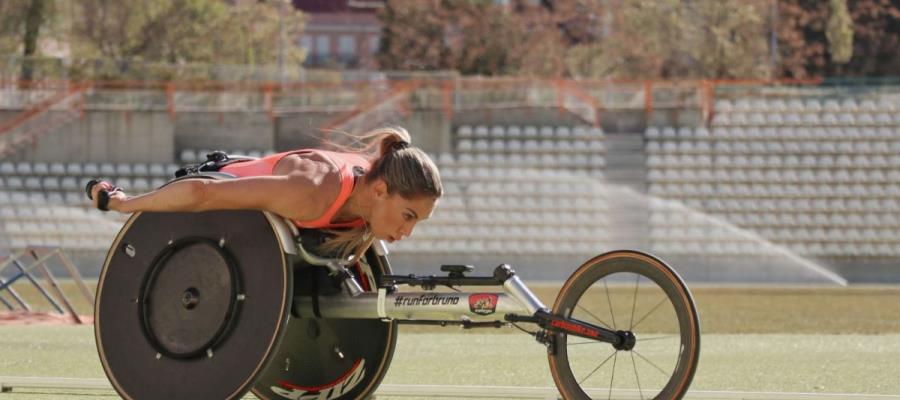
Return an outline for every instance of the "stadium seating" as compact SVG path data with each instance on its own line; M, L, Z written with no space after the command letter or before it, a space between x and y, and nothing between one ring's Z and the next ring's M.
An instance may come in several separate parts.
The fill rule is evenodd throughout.
M860 96L752 98L717 99L708 126L651 126L644 131L647 192L662 202L650 202L651 250L663 254L753 256L769 244L813 257L900 257L900 194L900 102L893 98ZM462 251L478 254L593 254L609 244L610 218L607 199L593 179L606 171L607 143L604 130L585 126L495 126L461 125L452 132L452 152L433 154L444 179L445 193L440 212L420 225L412 238L394 244L397 252L428 254L450 254ZM132 192L144 192L163 184L178 166L174 164L60 163L35 163L0 161L0 219L9 247L26 243L58 243L75 248L105 249L123 217L91 211L82 193L84 181L97 176L107 177ZM208 149L179 149L176 155L180 162L198 162ZM267 149L247 149L228 152L258 157L270 153ZM549 246L546 237L560 239Z
M751 236L756 235L803 255L815 257L894 257L900 248L897 206L900 201L900 156L900 125L892 115L896 112L896 103L888 98L847 98L817 99L723 99L715 101L715 112L709 127L680 127L673 136L674 127L650 127L645 131L648 191L651 195L692 204L710 219L672 220L670 210L660 206L652 210L651 224L655 250L680 254L699 254L707 251L700 243L709 242L713 253L727 255L755 255L760 249ZM699 240L689 232L713 230ZM715 234L722 227L743 230L725 234Z
M546 167L552 165L557 167L589 171L594 170L601 170L604 166L605 147L603 141L605 135L602 129L580 126L570 127L500 126L478 126L474 127L463 125L456 130L455 150L462 160L482 154L487 154L489 159L516 167Z
M107 178L132 193L142 193L164 184L179 166L172 164L135 164L53 163L1 162L0 167L0 226L6 234L7 248L16 249L29 245L57 245L72 249L87 250L106 250L125 219L123 215L112 213L102 213L93 211L83 192L85 182L96 177Z
M476 254L548 254L595 253L604 245L607 223L605 203L601 192L589 183L590 172L604 168L604 148L602 130L585 127L461 127L458 131L457 152L432 155L442 173L445 189L441 212L419 226L413 238L395 244L395 251L438 254L464 251ZM115 213L101 213L91 210L83 194L83 183L94 176L108 178L131 193L146 192L165 183L177 168L177 164L136 164L92 163L42 164L0 162L0 224L6 233L8 246L14 248L30 244L52 244L74 249L105 251L125 217ZM182 162L196 162L209 150L186 149L180 152ZM273 153L269 150L242 151L235 150L228 153L260 156ZM547 236L561 238L556 247L544 244Z
M394 243L397 252L437 254L464 252L471 254L512 254L523 255L592 254L608 247L608 218L605 197L590 178L605 168L605 134L601 129L581 126L570 127L530 126L464 126L458 128L454 139L456 152L439 154L436 158L445 187L440 213L420 225L412 239ZM559 238L555 243L548 243L547 237Z

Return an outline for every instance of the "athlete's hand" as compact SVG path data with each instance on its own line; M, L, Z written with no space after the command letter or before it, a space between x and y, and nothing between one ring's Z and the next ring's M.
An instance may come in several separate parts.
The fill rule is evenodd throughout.
M108 210L118 210L118 207L128 196L119 188L106 181L101 181L97 182L93 181L88 183L90 192L89 197L92 201L94 207L105 211ZM105 210L103 207L104 198L106 198ZM90 183L94 183L92 187Z

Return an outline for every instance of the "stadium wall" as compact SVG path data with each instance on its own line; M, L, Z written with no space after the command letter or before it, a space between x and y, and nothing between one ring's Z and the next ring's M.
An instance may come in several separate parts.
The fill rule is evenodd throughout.
M399 123L409 131L415 145L430 153L448 152L452 151L451 128L452 123L441 111L424 111L414 113Z
M656 108L647 115L640 115L640 121L646 126L637 126L640 128L636 131L643 132L647 127L654 126L675 126L677 127L686 126L690 127L703 126L705 122L702 115L702 111L699 108L689 109L668 108L670 109ZM609 115L614 119L618 119L619 115Z
M240 113L233 112L223 113L191 112L177 114L173 126L173 154L177 157L177 153L182 149L205 149L213 147L220 149L235 149L266 150L275 148L275 127L272 122L265 114L248 112Z
M267 150L284 151L299 148L315 146L323 136L317 131L323 123L335 117L335 113L304 113L286 114L272 119L265 113L255 112L233 113L185 112L175 114L174 118L165 111L86 111L83 117L76 119L53 131L39 136L34 144L11 156L11 160L35 162L109 162L160 163L179 162L179 154L182 149ZM451 121L440 111L422 111L387 123L404 126L411 132L417 145L429 152L451 151L450 133ZM8 116L18 114L7 111Z
M14 155L12 159L36 162L106 162L121 163L128 162L139 163L169 161L174 148L174 134L173 123L168 114L164 112L146 111L135 112L127 111L85 111L83 116L54 131L37 137L33 145Z
M282 115L275 119L273 150L282 151L315 146L322 139L318 134L317 129L328 121L336 118L340 114L331 112L307 112L303 113L294 113Z
M0 110L0 122L4 122L12 118L20 113L20 111L8 110Z

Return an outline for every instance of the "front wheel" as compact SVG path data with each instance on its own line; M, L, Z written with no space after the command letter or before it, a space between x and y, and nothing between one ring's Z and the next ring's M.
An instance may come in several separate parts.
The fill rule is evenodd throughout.
M553 333L554 349L549 356L551 373L558 388L565 399L607 399L624 398L669 400L682 398L688 390L699 360L700 338L699 318L690 291L674 270L661 261L649 255L634 251L615 251L595 257L578 268L562 287L553 307L553 314L587 322L615 331L631 332L636 340L632 348L614 348L611 344L558 333Z

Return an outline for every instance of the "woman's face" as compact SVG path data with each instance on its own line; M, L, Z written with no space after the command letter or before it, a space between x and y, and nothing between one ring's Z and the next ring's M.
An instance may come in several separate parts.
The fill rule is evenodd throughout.
M386 185L381 180L374 184L375 201L368 221L371 231L377 239L393 242L411 235L417 223L430 217L436 205L437 199L426 197L418 197L414 199L407 199L397 194L388 194Z

